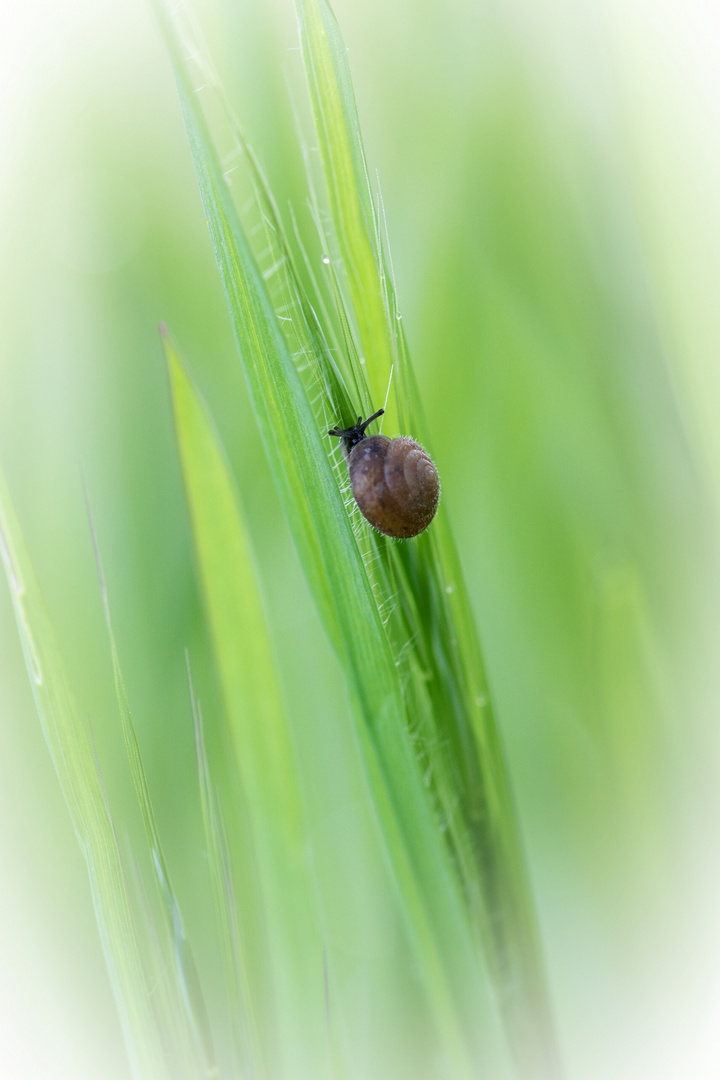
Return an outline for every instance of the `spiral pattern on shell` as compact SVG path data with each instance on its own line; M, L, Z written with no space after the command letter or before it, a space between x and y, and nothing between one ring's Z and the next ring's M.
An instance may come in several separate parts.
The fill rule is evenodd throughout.
M390 438L380 435L362 438L350 451L348 462L351 487L358 506L365 517L377 530L393 538L411 538L422 532L432 521L438 506L440 490L439 476L435 465L422 447L412 439L406 437Z

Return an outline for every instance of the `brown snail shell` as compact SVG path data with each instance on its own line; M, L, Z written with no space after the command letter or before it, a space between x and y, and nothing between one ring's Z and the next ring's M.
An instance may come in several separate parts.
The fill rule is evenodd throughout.
M341 438L348 466L352 492L363 515L381 533L394 538L411 538L425 530L435 515L439 501L440 485L437 469L425 450L415 441L407 437L389 438L383 435L365 436L365 428L385 411L381 409L363 422L360 416L356 425L348 429L332 428L328 434Z

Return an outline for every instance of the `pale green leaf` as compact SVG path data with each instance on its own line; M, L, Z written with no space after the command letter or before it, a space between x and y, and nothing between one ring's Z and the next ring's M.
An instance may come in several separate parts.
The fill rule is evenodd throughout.
M165 1064L164 1032L158 1028L146 980L124 871L113 824L99 776L88 727L82 723L68 683L58 648L3 478L0 473L0 548L31 686L47 744L87 867L98 929L133 1073L140 1080L173 1079Z

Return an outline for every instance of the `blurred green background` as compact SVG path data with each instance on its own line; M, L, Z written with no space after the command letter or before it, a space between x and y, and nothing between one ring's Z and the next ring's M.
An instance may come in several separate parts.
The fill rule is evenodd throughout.
M720 233L718 212L720 80L712 61L720 20L706 7L547 1L535 5L337 0L370 163L378 172L386 207L399 300L486 655L535 890L562 1046L570 1077L711 1076L720 1061L718 896L717 565ZM233 346L167 60L151 14L143 3L33 2L3 14L0 343L0 452L83 715L91 722L108 788L130 838L137 826L113 693L111 668L81 485L86 484L104 563L121 659L160 826L195 941L210 940L207 905L196 883L203 850L183 649L188 647L205 713L219 708L208 660L157 325L168 322L212 407L242 489L261 566L286 690L326 738L331 758L333 716L346 706L341 678L314 615L261 455ZM3 1004L0 1061L13 1076L128 1076L80 856L40 732L5 589L0 591L0 988ZM290 94L305 113L294 17L290 1L220 0L196 8L225 84L282 205L306 199ZM352 830L357 781L338 759L336 789L317 796L329 832ZM199 945L200 963L213 971L212 948Z

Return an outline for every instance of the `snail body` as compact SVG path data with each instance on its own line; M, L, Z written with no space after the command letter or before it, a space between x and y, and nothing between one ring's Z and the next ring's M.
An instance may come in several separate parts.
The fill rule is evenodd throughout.
M414 537L426 529L435 515L439 501L440 485L437 469L425 450L415 441L407 437L389 438L383 435L365 436L365 430L369 424L383 414L382 408L364 422L360 416L356 425L347 429L332 428L329 434L340 438L348 467L352 493L362 514L379 532L391 537L401 539Z

